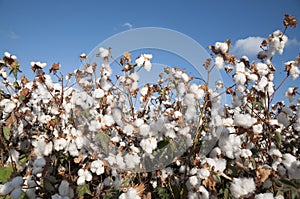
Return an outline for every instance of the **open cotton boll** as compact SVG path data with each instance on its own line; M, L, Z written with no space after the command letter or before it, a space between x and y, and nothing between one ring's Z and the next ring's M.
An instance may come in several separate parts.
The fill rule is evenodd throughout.
M222 56L221 55L217 55L215 58L215 64L218 69L222 69L224 65L224 60Z
M241 196L245 196L255 191L256 188L255 185L253 178L233 178L233 180L230 186L230 189L231 193L234 197L235 198L240 198Z
M223 54L227 53L227 52L229 48L228 44L224 42L216 42L215 44L215 48L216 50L220 50Z
M291 79L295 80L299 77L300 73L300 71L298 67L293 65L292 66L290 70L289 71L289 75L293 78Z
M156 149L157 145L157 141L156 138L150 137L152 138L143 139L141 140L140 145L145 152L149 154L151 154L154 149Z
M244 73L245 71L245 64L242 62L238 62L237 64L236 62L235 68L235 72L237 73L241 72L239 73Z
M98 89L95 89L94 93L93 93L95 98L98 99L102 99L100 98L104 97L104 91L100 88L96 88Z
M7 113L11 113L14 109L16 106L15 102L11 101L8 101L5 105L4 112Z
M108 114L106 115L104 115L102 119L103 119L102 122L104 124L107 126L112 126L115 122L115 121L112 115Z
M98 174L96 175L100 175L104 173L104 163L100 160L96 160L91 163L91 167L90 169L92 172Z
M183 95L184 94L186 90L185 85L183 82L181 82L177 85L176 89L179 95Z
M151 70L152 66L151 62L148 60L147 59L144 63L144 66L145 70L149 72Z
M262 194L255 195L255 199L274 199L273 193L260 193Z
M129 136L133 134L134 130L134 127L132 125L128 124L124 126L123 130L125 134Z
M106 49L102 47L99 48L100 55L103 59L104 58L109 56L109 50Z
M139 195L138 194L137 190L131 187L131 189L130 187L126 193L122 193L119 197L119 199L141 199Z
M263 128L262 124L257 124L252 127L254 133L257 134L258 134L262 133L263 129Z
M236 84L244 85L245 84L247 79L246 78L245 74L243 73L237 73L233 76L235 77L233 78Z
M256 67L257 72L261 77L267 75L269 72L268 66L264 63L256 63L255 67Z
M135 60L135 61L137 65L138 67L139 65L139 67L143 65L145 61L145 58L142 56L140 56L140 57Z
M234 123L237 127L238 126L246 128L249 128L253 126L253 124L257 122L257 119L252 117L250 116L252 115L246 114L240 114L238 113L234 115Z
M50 155L52 152L53 143L51 142L46 143L45 139L43 138L39 138L38 140L34 140L32 143L32 144L34 147L34 153L38 156L36 157L41 157Z
M92 175L88 170L80 169L78 171L78 176L79 176L77 180L77 185L81 185L85 184L85 181L91 181L92 179Z
M136 153L132 154L127 153L124 158L125 160L125 162L128 168L133 169L140 163L140 159L141 159Z
M145 136L145 137L149 135L150 130L150 126L147 124L143 124L139 127L140 131L140 135Z
M206 161L209 164L211 169L214 168L214 172L215 171L223 172L226 168L226 160L221 158L222 159L214 158L205 158L202 162L203 165Z

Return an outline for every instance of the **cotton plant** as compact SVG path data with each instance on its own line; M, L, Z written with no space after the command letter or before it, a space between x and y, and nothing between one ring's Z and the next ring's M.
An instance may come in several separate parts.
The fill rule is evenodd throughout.
M64 76L59 71L61 66L58 62L51 65L37 60L29 63L35 76L33 80L21 75L20 65L16 56L6 52L0 62L0 70L1 88L0 92L1 140L1 152L0 175L0 196L8 195L12 198L72 198L76 197L141 198L236 198L244 197L259 198L280 198L300 195L296 190L299 183L299 150L300 108L299 93L295 87L288 88L284 96L288 100L288 104L282 101L274 102L279 87L289 78L293 81L298 81L300 57L284 63L286 76L278 86L273 82L277 70L272 62L272 57L282 54L288 40L286 33L287 27L296 27L297 21L293 16L285 15L284 22L285 30L276 30L263 41L257 59L252 62L245 55L240 58L230 54L230 40L218 42L208 48L212 50L212 57L202 64L209 78L212 70L225 70L233 85L225 85L222 80L217 80L215 85L209 85L203 78L190 76L187 71L178 68L166 67L154 83L140 84L139 70L151 71L153 55L143 52L136 59L132 59L130 52L125 52L118 61L112 55L113 49L99 48L96 54L96 62L90 63L87 55L83 53L78 55L83 67ZM221 101L225 94L231 100L227 105Z

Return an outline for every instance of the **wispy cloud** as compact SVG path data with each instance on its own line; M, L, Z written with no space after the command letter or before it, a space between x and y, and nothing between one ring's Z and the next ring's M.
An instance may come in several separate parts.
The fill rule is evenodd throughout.
M125 23L121 26L128 28L128 29L132 29L133 27L133 25L131 23L127 22Z
M9 31L7 35L10 39L20 39L21 37L21 36L17 34L17 33L13 31Z
M245 55L250 57L252 56L256 56L259 51L261 51L260 46L261 42L265 39L261 37L248 37L248 38L237 40L234 44L232 48L232 52L240 56Z
M286 45L289 46L296 46L300 47L300 41L299 41L295 38L291 39L289 39Z

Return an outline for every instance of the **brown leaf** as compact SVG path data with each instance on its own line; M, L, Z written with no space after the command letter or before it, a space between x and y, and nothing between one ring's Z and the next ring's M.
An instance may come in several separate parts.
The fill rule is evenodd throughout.
M79 164L82 159L83 159L83 155L81 154L76 158L74 158L74 162L78 164L78 162Z
M21 76L21 81L22 85L24 85L28 83L29 82L27 78L25 76Z
M297 23L298 23L294 16L286 14L285 13L285 17L283 21L284 26L286 27L290 26L288 27L296 27Z
M60 68L60 64L58 63L54 63L50 69L49 71L50 73L53 72L53 74L56 74L57 70L61 69Z
M124 52L123 55L124 57L127 61L128 62L130 63L131 61L131 53L129 52Z
M216 185L216 183L213 177L213 175L210 175L210 176L202 181L202 185L208 189L210 190L214 190Z
M266 181L269 177L271 173L272 170L268 168L263 168L260 166L256 171L256 176L259 182L262 183Z

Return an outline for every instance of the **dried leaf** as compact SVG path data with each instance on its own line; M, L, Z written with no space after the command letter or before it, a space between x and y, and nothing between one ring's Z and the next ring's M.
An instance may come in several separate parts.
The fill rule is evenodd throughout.
M284 26L289 27L287 26L292 27L296 27L297 23L298 23L294 16L286 14L285 15L283 22Z
M61 69L60 68L60 64L58 63L54 63L50 69L49 71L50 73L53 72L53 74L56 74L57 70Z
M214 190L216 185L216 183L214 179L213 175L210 175L210 176L202 181L202 185L208 189L210 190Z
M131 53L129 52L124 52L123 55L124 57L127 61L128 62L130 63L131 61Z
M269 177L271 173L272 170L268 168L263 168L260 166L256 171L256 176L259 182L262 183L266 181Z

